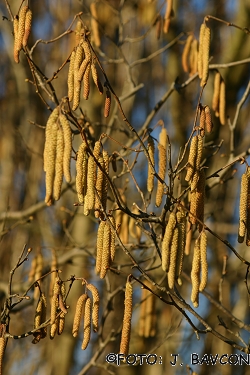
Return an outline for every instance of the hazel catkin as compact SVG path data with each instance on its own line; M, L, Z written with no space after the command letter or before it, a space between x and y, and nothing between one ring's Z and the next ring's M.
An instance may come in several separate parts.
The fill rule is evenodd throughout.
M123 323L121 337L120 348L119 353L124 354L126 357L129 351L129 345L131 329L132 310L133 304L132 306L132 301L133 289L131 284L128 280L126 283L124 304L125 306L124 310Z

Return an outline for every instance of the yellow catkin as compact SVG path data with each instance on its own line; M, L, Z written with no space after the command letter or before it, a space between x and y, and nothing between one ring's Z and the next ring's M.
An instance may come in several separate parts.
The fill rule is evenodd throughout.
M174 212L170 213L168 223L166 227L165 232L162 243L162 267L163 271L168 272L169 268L170 260L170 254L171 244L173 236L174 229L176 225L176 217Z
M173 5L173 0L166 0L167 4L166 3L166 8L164 18L163 32L166 34L167 34L169 29L171 17L173 10L172 11Z
M88 168L87 175L88 179L87 184L87 189L84 206L86 203L86 208L89 210L94 209L95 205L95 193L96 173L96 164L93 156L91 155L89 155L88 162Z
M39 249L38 253L36 257L37 258L36 267L34 278L35 280L39 280L39 281L38 282L40 286L41 284L41 282L39 279L41 278L43 271L43 267L44 263L43 256L40 249ZM39 293L39 288L35 288L34 293L34 299L35 299L39 298L40 292Z
M101 221L98 228L97 235L97 246L96 244L97 249L96 262L95 271L97 274L100 273L102 265L102 261L103 245L104 230L106 223L106 221Z
M78 72L80 67L83 60L84 54L83 48L81 44L79 44L76 48L76 50L74 60L74 88L73 101L72 110L76 110L78 108L80 101L81 83L78 79Z
M76 190L78 197L79 203L83 204L84 200L84 197L86 193L87 183L88 160L87 157L87 147L85 141L80 145L77 155L76 166Z
M74 337L77 337L81 321L82 314L85 308L85 304L88 297L86 293L84 293L78 298L77 302L76 307L73 324L72 333Z
M180 208L176 215L178 232L178 248L176 264L176 270L175 274L178 279L178 283L181 282L179 278L182 272L183 262L183 258L185 249L186 237L186 218L185 211L181 208Z
M18 30L16 47L19 52L22 48L23 44L23 40L25 32L25 24L26 14L28 10L28 6L23 6L20 11L19 16L19 21Z
M208 272L207 253L207 236L205 231L202 231L200 241L200 247L201 265L201 277L199 289L200 292L204 290L206 286L208 277Z
M103 178L103 184L102 201L102 206L105 211L106 209L107 201L108 187L109 183L108 179L106 175L110 175L109 174L109 156L107 151L103 150L104 170L105 169L106 174Z
M68 95L69 101L71 101L73 100L74 92L74 70L75 52L76 54L75 49L74 49L71 54L70 59L68 74L67 82L68 86Z
M52 296L51 303L51 325L53 325L54 324L56 319L57 309L59 305L58 300L58 296L59 295L55 294Z
M216 72L214 79L214 86L213 93L212 104L212 108L215 113L216 117L220 116L219 115L219 106L220 94L220 90L221 76L219 72Z
M203 222L204 216L204 209L205 189L205 175L204 170L203 168L200 172L199 178L196 189L191 193L190 212L190 221L192 224L196 224L197 220L198 219ZM199 223L199 227L201 230L201 227Z
M208 79L209 73L209 60L210 42L210 28L208 28L205 24L202 49L203 49L202 54L202 60L203 58L202 65L202 71L201 84L200 82L201 87L205 85L206 85Z
M19 21L17 17L18 16L16 16L13 21L14 38L14 48L13 53L14 61L17 63L19 63L19 53L20 51L18 49L18 33Z
M197 154L198 144L198 136L194 136L191 141L190 149L189 153L187 169L187 173L185 179L185 180L189 182L192 178L195 171L195 167Z
M206 27L204 23L203 23L200 28L199 38L199 42L198 59L198 74L200 79L202 79L203 71L203 45L205 29Z
M191 44L191 48L189 62L189 67L190 65L189 71L189 75L191 76L195 74L196 74L198 67L198 41L195 39L194 38Z
M64 143L63 160L63 172L65 179L68 183L71 181L71 167L70 169L71 161L72 141L72 137L71 128L68 120L66 116L62 114L61 113L59 117L63 132Z
M151 165L152 164L148 163L148 171L147 184L147 188L148 192L152 193L154 186L154 170ZM153 166L155 166L155 159L154 155L155 149L153 137L149 136L148 141L148 149L149 157Z
M106 222L104 229L103 237L103 241L102 260L100 274L100 278L103 279L106 275L108 269L110 265L110 255L111 235L111 228L109 224L109 223Z
M238 242L241 243L243 242L245 237L247 224L247 215L248 199L249 179L249 178L247 173L243 173L241 179L240 204L239 202L239 221L238 238Z
M53 340L58 330L58 324L59 322L58 317L52 325L51 324L50 331L50 339Z
M167 165L167 144L168 140L167 135L167 130L163 127L159 137L158 152L159 150L159 166L158 175L164 182L166 173ZM164 184L158 180L157 182L156 201L156 205L158 208L161 204L164 191Z
M77 79L78 77L78 81L82 81L83 78L85 74L86 70L88 66L91 62L92 58L92 53L88 43L85 39L84 41L82 41L81 45L83 49L84 53L84 57L80 66L79 67L78 74Z
M188 222L186 234L186 241L184 254L188 256L190 254L192 239L193 232L192 231L192 224Z
M3 359L4 355L5 347L6 340L5 337L0 337L0 375L4 374L3 373L2 371L3 367Z
M53 188L55 172L56 155L57 149L57 134L58 126L57 121L59 113L58 107L56 107L51 114L47 122L46 127L45 135L44 158L44 169L46 173L46 192L45 201L47 205L51 205L52 203Z
M61 194L61 190L63 178L63 167L64 147L64 140L63 131L61 126L59 126L57 132L57 141L56 150L55 171L55 175L54 182L53 195L55 200L59 200Z
M24 48L25 46L26 48L28 41L31 31L32 17L32 12L29 8L26 13L25 20L25 29L22 43Z
M85 350L89 344L91 332L91 299L88 297L85 303L84 318L84 334L83 338L82 347L81 345L82 350Z
M200 106L200 119L199 128L200 134L203 138L205 135L205 124L206 120L205 109L203 106Z
M116 231L115 233L116 225L115 218L112 216L109 217L109 218L111 222L112 226L110 224L111 228L111 232L110 237L111 235L110 242L110 255L111 261L114 261L116 248L115 244L116 236Z
M213 127L213 125L211 113L209 106L205 105L207 106L204 106L205 116L205 126L206 132L210 133L212 131Z
M247 173L248 181L248 189L247 206L247 223L246 228L247 232L246 235L246 245L249 246L250 246L250 169L248 166L246 173Z
M99 31L98 22L98 16L96 7L96 3L91 3L90 8L91 16L92 14L91 21L91 25L93 41L95 43L96 47L100 47L101 43Z
M104 117L107 118L109 116L111 104L111 94L109 90L107 88L106 93L106 95L104 109Z
M35 313L34 323L34 327L35 329L39 327L40 325L46 321L46 311L47 305L46 298L43 292L41 294L38 301Z
M126 284L124 306L125 304L123 322L121 337L120 350L119 352L125 355L125 356L128 355L129 349L129 345L131 329L132 309L133 305L132 304L132 299L133 291L131 283L127 281Z
M174 230L172 239L171 243L170 252L170 260L168 274L168 284L170 289L174 288L175 278L176 272L176 268L178 249L178 229L177 226Z
M82 22L79 20L78 20L76 25L75 32L75 45L77 46L80 42L82 39Z
M193 35L189 35L187 39L183 50L182 57L182 67L184 71L185 72L189 72L189 57L191 49L191 45L193 40Z
M90 62L87 66L85 73L83 77L83 97L86 101L88 99L90 91L90 75L91 67Z
M200 270L201 262L200 247L199 240L196 240L195 243L193 258L191 274L192 289L191 296L191 303L192 301L194 307L197 308L199 305L199 296L200 276Z
M62 312L61 313L58 319L58 321L57 334L60 335L62 334L65 326L65 319L66 313Z
M102 170L98 167L97 169L96 188L96 193L97 195L95 201L95 217L98 218L100 217L100 213L102 209L101 205L102 199L103 189L103 185L104 175ZM104 161L102 156L98 158L98 161L102 168L104 169Z
M227 124L226 123L226 89L224 80L221 80L220 88L220 92L219 109L219 115L220 123L223 125Z
M202 158L203 146L203 137L202 139L201 135L197 135L198 143L197 148L197 152L195 164L195 170L199 170Z
M100 94L103 94L103 87L99 79L98 75L97 70L94 63L92 63L91 66L91 72L93 80Z
M100 299L98 289L92 284L87 284L87 289L91 292L93 297L92 314L92 319L93 331L96 332L98 331L98 321L99 311Z

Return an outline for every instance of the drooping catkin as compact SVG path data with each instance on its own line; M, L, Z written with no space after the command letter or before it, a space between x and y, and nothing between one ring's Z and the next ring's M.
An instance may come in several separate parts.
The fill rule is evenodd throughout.
M247 172L242 174L241 181L240 201L239 206L239 221L238 238L238 242L241 243L243 242L245 237L247 225L247 215L248 199L249 179L248 174Z
M199 305L199 296L200 276L201 257L200 252L200 245L199 240L196 240L195 242L193 258L192 264L191 277L192 287L191 298L191 302L192 302L194 307L197 308Z
M104 230L106 223L106 221L101 221L98 228L97 235L97 246L96 244L97 249L96 262L95 270L96 274L100 273L102 265L102 261L103 245Z
M148 171L147 184L147 188L148 192L152 193L154 186L154 170L151 165L152 164L148 163ZM148 141L148 151L149 157L153 166L155 166L155 160L154 155L155 149L153 137L149 136Z
M116 230L116 225L115 218L113 216L109 216L110 221L112 225L112 227L109 222L111 234L110 235L110 255L111 261L114 261L116 248L115 243L116 235L115 228Z
M247 206L247 217L246 232L247 230L246 237L246 245L249 246L250 246L250 169L248 166L246 171L248 178L248 189Z
M189 182L192 178L194 174L196 166L196 162L198 147L198 137L197 135L192 138L190 148L188 160L187 169L187 173L185 179L185 180Z
M63 131L61 126L59 126L57 130L57 139L56 150L55 171L54 184L53 191L53 195L55 200L59 200L61 194L61 190L63 178L63 166L64 146L64 140Z
M189 57L191 49L191 45L193 40L193 35L189 35L187 39L183 50L182 57L182 67L184 71L185 72L189 72Z
M5 337L0 337L0 375L4 374L3 373L2 371L3 365L3 359L4 355L5 347L6 340Z
M176 270L175 274L178 279L178 283L180 283L180 279L179 278L182 272L183 262L183 258L185 249L186 237L186 217L184 209L180 206L179 210L176 215L178 232L178 248L176 264Z
M203 49L202 54L203 61L202 62L202 74L200 86L202 87L202 86L206 85L208 79L209 73L209 60L210 42L210 28L205 25L202 49Z
M198 59L198 74L200 79L202 79L203 71L203 47L204 35L206 26L203 22L201 26L200 27L199 38L199 42Z
M109 116L111 104L111 94L109 89L106 89L106 95L104 109L104 117L107 118Z
M65 326L65 318L66 314L65 312L61 312L58 318L57 334L60 335L62 334Z
M159 137L158 152L159 150L159 162L158 175L164 182L166 173L167 165L167 145L168 139L167 130L163 127ZM164 190L164 184L158 180L157 181L156 201L156 205L158 208L161 204L163 196Z
M40 285L41 285L41 280L38 279L40 279L42 275L44 262L42 253L40 248L36 256L37 261L36 262L36 266L34 278L36 280L40 280L36 282ZM34 293L34 299L37 299L39 296L40 295L39 288L35 288Z
M70 60L68 74L67 82L68 86L68 95L69 101L71 101L73 100L74 92L74 72L75 54L75 48L70 55Z
M85 198L84 206L86 206L86 209L89 210L94 209L95 205L95 193L96 173L96 164L93 156L91 155L89 155L88 160L88 165L87 178L88 176L87 190Z
M98 218L100 217L100 212L102 208L101 206L103 190L103 186L104 174L101 168L97 167L96 189L96 196L97 194L95 201L95 217ZM104 161L102 156L101 155L98 159L98 161L101 167L104 169Z
M203 137L202 139L201 135L197 135L198 142L197 147L197 153L195 163L195 169L197 172L200 168L201 160L202 160L203 144Z
M31 31L32 17L32 12L29 8L26 13L25 20L25 29L22 43L24 48L25 46L26 48L28 41Z
M210 109L208 105L206 105L204 106L205 116L205 126L206 132L210 133L212 131L213 127L213 125L211 113Z
M220 92L220 88L221 76L219 72L216 72L214 79L214 86L213 93L212 104L212 108L215 113L215 116L218 117L219 115L219 108Z
M98 331L98 321L99 311L100 299L98 289L92 284L87 284L87 289L91 292L93 297L92 314L92 319L93 331L96 332Z
M132 304L132 300L133 290L132 285L128 280L126 283L124 306L125 304L124 312L123 323L121 335L121 340L119 353L123 354L127 357L129 350L129 345L131 329L132 309L133 305Z
M192 231L192 225L189 221L187 225L186 236L186 241L184 254L188 256L190 254L192 239L193 232Z
M57 139L58 131L57 133L58 127L57 121L59 114L59 110L57 106L50 115L46 125L45 136L44 155L44 170L46 173L46 181L45 179L46 187L46 192L45 201L47 205L51 205L52 203L53 190L55 170L56 157L57 147Z
M202 106L200 106L200 116L199 131L201 136L204 137L205 135L205 119L206 121L205 108Z
M81 44L77 44L79 45L76 48L76 50L74 58L74 88L73 101L72 110L76 110L78 108L80 101L81 83L78 79L78 72L84 57L84 52L83 48Z
M204 290L206 286L208 277L208 272L207 253L207 236L205 231L202 231L200 239L200 247L201 265L201 277L199 289L200 292Z
M98 90L101 95L103 94L103 87L99 79L98 75L97 70L94 63L91 63L91 72L93 80Z
M105 168L106 176L105 174L103 177L103 184L102 201L102 206L105 212L107 203L108 187L109 183L108 179L106 175L108 175L109 175L109 156L107 151L103 150L104 170Z
M87 146L84 140L83 142L80 146L77 154L76 167L76 190L78 197L79 203L83 204L86 192L87 186L87 175L88 167L87 150Z
M82 41L81 45L83 48L84 53L84 57L80 66L79 67L78 74L77 79L78 77L78 81L82 81L82 80L85 75L86 71L88 67L91 63L92 55L88 42L85 40L86 41Z
M72 333L74 337L77 337L81 321L82 314L85 309L85 304L88 297L86 293L84 293L78 298L77 302L76 307L73 324Z
M60 116L59 117L63 132L64 145L63 156L63 172L65 179L68 183L71 181L71 170L70 166L71 162L72 140L72 136L71 129L69 122L67 118L64 114L60 114Z
M18 34L19 20L16 15L13 21L14 40L14 46L13 53L14 61L17 63L19 63L19 53L20 51L18 49Z
M23 40L25 32L25 24L26 14L28 10L28 6L23 6L20 11L19 15L19 19L18 30L16 47L19 52L22 48L23 44Z
M75 45L77 46L80 42L82 39L82 22L79 20L78 20L76 25L75 32Z
M219 108L219 115L220 123L223 125L227 124L226 123L226 91L225 82L222 78L221 80L220 87L220 91Z
M178 228L177 226L174 230L172 239L170 247L170 260L168 274L168 284L170 289L174 288L174 283L175 281L177 260L178 248Z
M174 229L176 225L176 216L174 212L171 212L169 216L169 218L168 223L166 227L165 232L162 243L162 267L163 271L168 272L169 268L170 260L170 252L171 244L173 236Z
M53 340L58 330L58 325L59 321L57 317L55 321L52 325L51 323L50 332L50 339Z
M84 332L82 346L81 345L82 350L85 350L89 344L91 332L91 299L88 297L86 300L85 304L84 315Z
M164 18L164 22L163 31L166 35L168 32L170 24L171 16L173 12L172 7L173 9L173 0L166 0L167 4L166 3L166 8Z
M59 277L57 275L53 289L53 295L51 299L51 325L53 325L54 324L56 319L57 309L59 305L59 295L61 291L61 287L60 284L61 282Z
M99 31L98 22L98 16L96 7L96 3L94 1L90 6L90 11L92 16L91 19L91 27L92 31L93 41L95 43L96 47L100 47L101 43Z
M100 274L100 278L103 279L106 275L108 269L110 265L110 254L111 234L111 230L110 226L108 222L107 221L104 228L103 239L102 259Z
M83 80L83 97L86 101L88 99L90 91L90 75L91 67L90 63L89 63L86 68L85 75L84 73Z
M205 179L206 181L204 170L203 168L199 173L199 180L198 180L196 189L191 192L190 197L191 195L190 202L190 210L189 219L192 224L196 224L198 218L201 222L203 222L204 216L204 210L205 190ZM201 231L202 227L202 226L199 222L199 231Z
M34 323L34 327L35 329L39 327L40 325L46 321L46 314L47 304L46 297L44 293L41 293L38 301L35 313Z
M194 75L197 71L198 67L198 41L195 39L193 39L191 45L190 55L189 60L189 74L190 76Z

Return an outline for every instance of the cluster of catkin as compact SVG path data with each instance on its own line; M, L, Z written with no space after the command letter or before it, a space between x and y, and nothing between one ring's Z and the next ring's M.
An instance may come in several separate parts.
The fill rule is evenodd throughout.
M129 347L131 328L132 311L133 305L132 300L133 294L133 290L132 285L129 280L127 280L125 289L124 310L123 322L121 335L120 350L119 352L124 355L127 356L129 351Z
M20 10L19 15L15 17L13 21L14 37L14 53L13 51L14 59L15 63L19 63L19 56L21 49L26 47L28 42L28 40L31 30L32 16L32 12L29 8L28 6L23 6Z
M138 333L140 337L144 337L146 338L150 337L154 337L156 333L156 316L155 297L151 291L145 288L142 288L141 301L140 307L139 324L139 331ZM150 283L147 281L145 281L145 285L149 287L150 287Z
M98 76L97 70L95 66L94 60L91 49L90 44L86 35L87 31L82 26L82 22L78 20L75 33L76 33L77 46L73 50L70 57L70 61L68 75L68 95L69 101L73 101L72 106L72 110L76 110L78 108L80 101L80 96L82 85L83 87L83 97L86 101L88 99L90 90L90 72L94 82L99 91L100 94L103 94L103 88Z
M158 175L163 182L165 179L167 167L167 158L168 136L166 128L162 128L159 137L158 149L158 153L159 157L158 158L159 162L158 171ZM147 188L148 192L152 193L154 186L154 175L155 157L154 155L155 151L155 147L153 138L149 135L147 149L148 149L148 153L151 163L148 163L148 167ZM164 192L164 183L157 179L156 201L156 205L158 208L161 204Z
M98 331L98 320L100 299L98 290L94 285L87 283L87 289L91 292L93 301L91 304L91 299L86 292L80 296L77 301L75 313L74 318L72 333L74 337L77 337L82 318L84 322L83 337L82 346L81 345L82 350L85 350L89 344L91 332L91 320L92 322L93 331L96 332ZM92 314L90 313L92 309Z
M71 176L70 167L71 161L72 139L71 128L68 120L66 116L60 112L60 108L56 107L50 115L46 125L44 153L44 170L46 173L46 190L45 203L49 206L53 203L53 199L58 200L60 197L63 178L63 174L68 184L71 180Z
M107 271L110 266L111 262L113 262L115 257L115 251L116 225L115 220L113 216L108 216L108 219L104 221L104 220L100 221L97 234L97 246L96 265L95 270L98 275L99 273L102 280L106 275Z
M198 73L200 80L201 78L200 86L202 87L206 85L208 79L209 71L209 61L210 41L210 30L205 23L203 23L200 28L199 40L198 61Z
M65 283L58 277L56 277L53 290L53 294L51 298L51 315L50 320L51 318L50 325L51 323L50 332L50 339L53 339L55 337L56 333L59 335L63 333L65 322L65 317L67 313L67 309L65 305L65 301L66 293Z
M198 67L198 42L195 38L193 34L190 34L187 39L183 50L182 57L182 65L184 72L188 72L190 76L194 75L197 71Z
M201 222L203 222L204 218L204 210L205 188L205 179L206 181L204 170L200 168L202 158L203 144L203 137L199 134L192 137L190 148L186 175L185 180L190 183L190 205L189 220L191 224L199 223L199 231L203 230Z
M205 289L207 282L208 275L207 252L207 239L206 232L202 231L199 237L195 242L193 257L191 275L192 288L191 297L191 301L196 309L199 305L199 292L201 292Z
M225 82L221 76L222 75L218 72L215 73L214 82L214 87L212 103L212 108L215 112L215 116L220 118L219 119L221 124L224 125L226 124L226 91Z
M79 203L84 205L84 214L89 216L90 210L95 210L95 217L102 217L102 213L106 210L108 186L108 180L107 176L109 173L109 156L107 151L101 150L102 146L100 141L95 142L93 153L90 155L89 148L84 139L80 146L77 154L76 169L76 189Z
M241 183L240 199L239 212L239 221L238 238L238 242L241 243L244 241L245 235L246 237L246 245L250 247L250 167L247 167L247 168L246 172L242 174Z
M168 282L169 288L173 288L176 279L181 286L181 278L180 278L182 270L183 262L183 258L185 246L186 232L186 217L185 212L180 206L177 212L171 212L165 230L162 243L162 270L168 273Z

